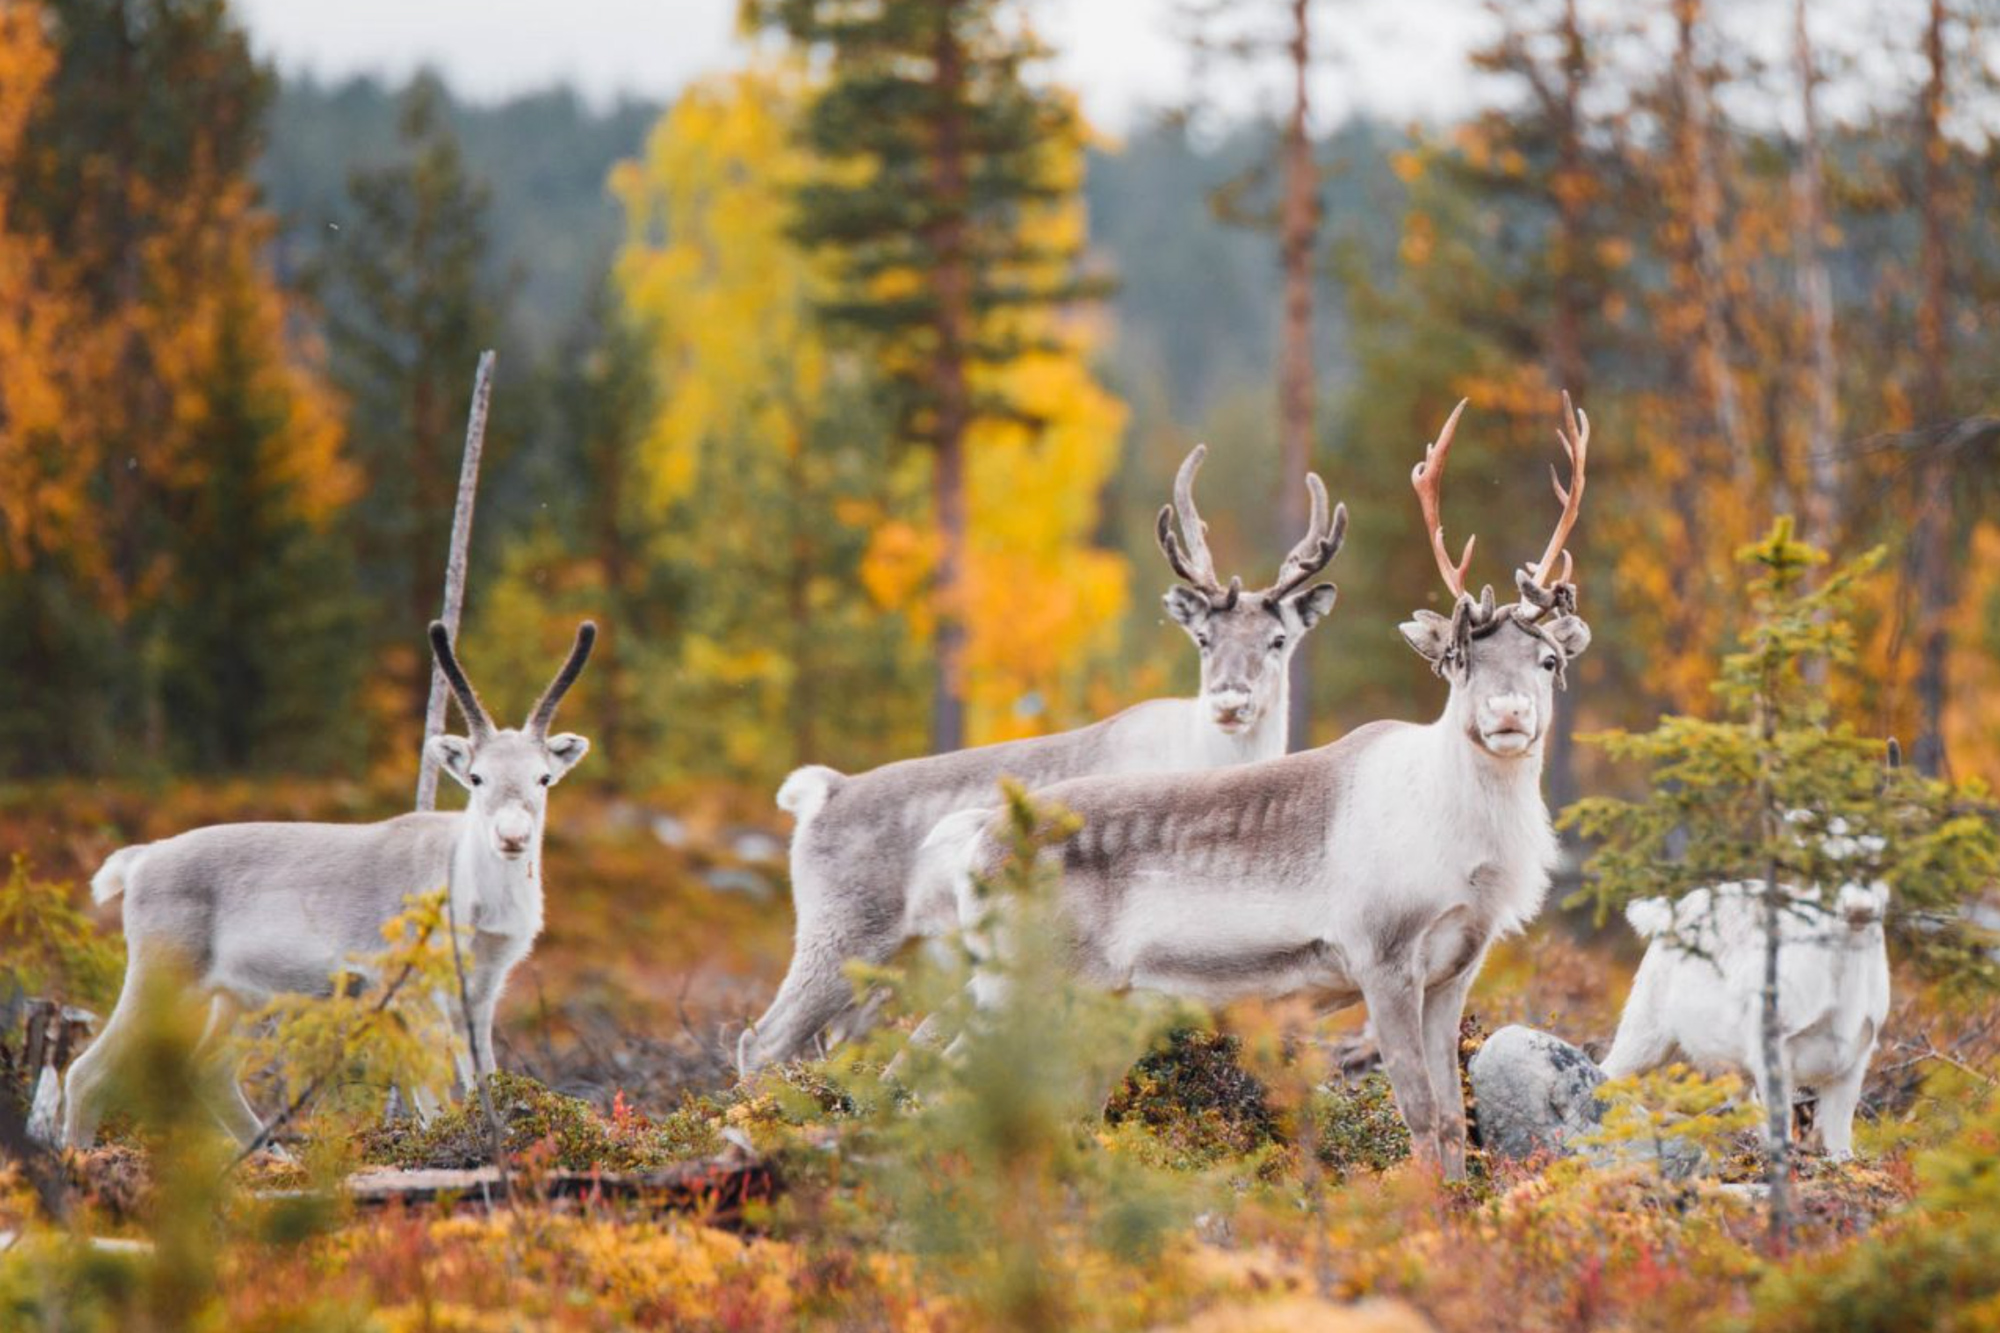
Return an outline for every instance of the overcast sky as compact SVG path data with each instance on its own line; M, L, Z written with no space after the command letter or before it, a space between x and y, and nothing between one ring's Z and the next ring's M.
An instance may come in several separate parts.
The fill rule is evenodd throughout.
M733 30L736 0L235 0L257 49L287 73L308 71L329 79L373 72L399 78L426 64L441 69L457 91L484 101L568 81L601 103L626 93L663 100L691 78L741 61L744 50ZM1317 75L1321 124L1334 123L1357 103L1396 119L1448 114L1467 105L1464 53L1488 34L1490 22L1478 0L1341 0L1321 6L1330 21L1338 14L1340 55ZM1034 0L1032 11L1043 34L1059 52L1057 75L1081 90L1094 122L1113 131L1127 127L1135 109L1185 100L1189 81L1189 59L1174 30L1175 0ZM1205 92L1215 101L1236 110L1263 94L1240 77L1213 80Z

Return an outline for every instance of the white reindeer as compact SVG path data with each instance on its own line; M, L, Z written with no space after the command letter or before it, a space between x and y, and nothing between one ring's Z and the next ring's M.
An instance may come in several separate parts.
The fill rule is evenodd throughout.
M1790 1106L1795 1091L1807 1087L1818 1093L1815 1128L1827 1153L1841 1160L1852 1156L1852 1121L1891 1000L1884 922L1891 893L1885 881L1847 881L1826 901L1815 891L1788 888L1780 927L1778 1008L1781 1031L1781 1087L1769 1087L1763 1054L1765 940L1761 880L1699 889L1674 902L1654 897L1629 904L1626 919L1649 942L1603 1069L1614 1078L1645 1072L1666 1062L1677 1049L1696 1065L1731 1068L1750 1075L1760 1102ZM1828 856L1879 855L1885 845L1879 837L1851 838L1843 820L1830 820L1825 843Z
M947 934L958 924L948 866L920 863L923 840L944 815L989 802L1004 775L1036 786L1089 773L1162 772L1214 768L1274 757L1286 752L1287 666L1303 635L1332 609L1338 594L1332 583L1304 587L1340 550L1347 521L1344 505L1329 514L1326 490L1317 475L1306 478L1312 504L1308 532L1286 557L1275 583L1259 592L1244 592L1239 578L1220 583L1191 490L1206 447L1196 446L1177 472L1173 504L1160 509L1156 536L1173 569L1186 582L1164 594L1165 609L1192 637L1200 654L1201 694L1195 699L1155 699L1078 730L895 763L852 777L820 765L798 769L780 787L776 801L796 818L791 855L796 931L792 963L771 1007L738 1041L738 1067L743 1074L797 1055L851 1002L851 985L841 970L849 960L882 963L912 938Z
M281 993L329 994L334 973L350 956L381 948L381 928L411 897L448 884L453 916L471 935L466 966L476 1067L492 1069L492 1018L507 976L529 952L543 924L542 842L548 790L584 756L590 743L578 734L548 734L557 705L578 676L595 640L595 625L585 621L564 666L519 729L496 729L459 666L443 623L430 626L431 643L467 721L468 737L433 736L425 753L472 793L463 813L412 813L372 824L252 823L213 826L114 852L92 880L93 899L102 904L123 894L128 961L121 995L101 1035L77 1060L66 1077L64 1141L75 1148L91 1144L102 1097L136 1029L150 971L179 968L211 1002L197 1058L213 1060L237 1016ZM240 1143L252 1144L263 1129L231 1071L216 1068L215 1112Z
M1542 905L1558 847L1540 791L1543 745L1567 663L1588 647L1589 630L1575 614L1566 543L1584 491L1588 419L1569 411L1562 441L1573 466L1561 519L1538 565L1517 574L1520 602L1497 607L1490 586L1477 601L1463 591L1472 543L1457 567L1448 562L1438 517L1439 486L1462 402L1413 474L1439 569L1456 603L1449 618L1421 610L1400 632L1451 686L1443 714L1432 724L1371 722L1329 746L1287 757L1198 775L1087 777L1046 787L1035 794L1082 817L1082 830L1053 852L1062 872L1059 904L1072 932L1073 962L1082 980L1110 989L1145 988L1210 1002L1308 991L1335 1005L1365 1002L1417 1154L1456 1179L1464 1171L1464 1113L1455 1053L1464 999L1492 940L1533 920ZM960 917L975 948L987 907L977 886L1003 855L993 810L956 814L939 825L932 846L960 863Z

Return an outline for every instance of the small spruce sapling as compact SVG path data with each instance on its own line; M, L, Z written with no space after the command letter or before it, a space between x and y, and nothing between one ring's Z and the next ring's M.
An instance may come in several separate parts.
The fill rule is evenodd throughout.
M1990 983L1992 966L1966 934L1957 909L1967 896L1990 883L2000 861L1991 808L1982 789L1923 779L1907 769L1885 771L1883 742L1832 716L1832 675L1856 661L1850 619L1859 585L1883 563L1879 547L1808 584L1807 575L1828 557L1794 538L1792 520L1779 517L1766 537L1738 553L1750 572L1750 622L1738 649L1724 657L1715 686L1717 717L1667 716L1648 733L1607 732L1580 738L1617 759L1645 765L1650 790L1638 801L1594 796L1567 809L1561 823L1593 844L1585 886L1569 902L1594 904L1599 920L1630 901L1656 896L1676 901L1699 888L1744 881L1760 889L1764 946L1762 1060L1767 1085L1779 1087L1778 942L1784 912L1797 910L1787 890L1830 903L1843 882L1885 880L1892 891L1891 932L1899 944L1958 983ZM1780 1242L1790 1229L1791 1107L1768 1106L1767 1161L1773 1239Z

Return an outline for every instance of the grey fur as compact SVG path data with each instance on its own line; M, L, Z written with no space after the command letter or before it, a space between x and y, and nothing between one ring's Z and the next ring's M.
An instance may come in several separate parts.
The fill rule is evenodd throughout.
M98 902L123 895L128 962L121 995L101 1035L70 1068L65 1087L65 1141L76 1147L91 1142L102 1098L138 1022L137 1008L152 974L166 968L181 973L210 1001L210 1022L198 1054L209 1063L213 1108L230 1132L247 1145L262 1128L231 1073L215 1060L237 1014L285 993L329 995L335 974L354 955L380 952L383 924L405 909L408 898L449 885L454 918L471 936L467 965L476 1064L492 1069L492 1017L509 972L529 952L542 925L541 845L547 790L589 750L583 736L492 728L446 645L439 657L465 709L474 738L433 737L426 751L474 795L465 812L408 814L372 824L248 823L204 828L113 853L92 883ZM573 680L594 628L586 625L564 674Z
M818 765L796 771L778 792L778 803L798 819L791 852L796 927L793 961L771 1007L738 1041L738 1068L745 1073L799 1054L852 1000L846 962L883 963L913 937L946 933L957 926L948 867L923 856L925 841L942 817L993 803L999 780L1011 777L1032 788L1087 774L1165 771L1245 762L1284 750L1286 667L1302 636L1331 611L1338 593L1331 583L1297 590L1337 554L1347 524L1344 505L1328 515L1324 486L1312 477L1309 531L1285 557L1278 582L1262 592L1245 592L1240 577L1225 587L1216 576L1192 495L1193 477L1205 450L1198 446L1179 469L1174 505L1160 514L1160 544L1172 567L1190 582L1165 594L1165 609L1197 644L1202 678L1199 746L1178 733L1193 730L1189 701L1152 700L1071 732L895 763L852 777ZM1179 514L1185 546L1172 535L1174 515Z
M1491 942L1538 913L1556 846L1539 790L1540 755L1566 644L1587 645L1587 627L1536 625L1532 609L1500 616L1474 636L1454 634L1449 619L1421 616L1404 630L1425 656L1457 654L1445 674L1452 694L1438 723L1376 722L1318 750L1233 768L1189 774L1083 777L1039 789L1037 797L1080 816L1082 829L1055 853L1063 870L1059 901L1073 933L1080 978L1108 989L1151 988L1210 1001L1307 991L1327 1005L1367 1003L1400 1105L1422 1153L1456 1175L1464 1169L1464 1122L1456 1072L1456 1035L1466 993ZM956 815L933 839L937 854L956 860L961 921L970 943L1004 939L1005 905L984 903L975 887L1003 855L997 811Z

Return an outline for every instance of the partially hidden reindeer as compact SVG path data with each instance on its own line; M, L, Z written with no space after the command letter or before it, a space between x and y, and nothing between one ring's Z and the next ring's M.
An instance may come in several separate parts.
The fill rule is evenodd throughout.
M1793 811L1800 838L1816 837L1827 860L1854 866L1856 873L1830 892L1781 884L1785 902L1779 925L1778 1000L1780 1066L1775 1089L1765 1065L1763 1043L1765 939L1762 880L1728 882L1695 890L1677 901L1653 897L1632 902L1625 913L1633 930L1649 942L1603 1067L1609 1077L1625 1077L1658 1067L1678 1052L1697 1066L1734 1068L1750 1075L1760 1102L1790 1105L1795 1092L1808 1087L1818 1095L1813 1127L1828 1154L1839 1160L1853 1156L1853 1120L1892 1000L1885 923L1890 903L1889 883L1869 873L1888 847L1881 835L1857 834L1837 815L1816 832L1810 812ZM1892 739L1888 748L1890 769L1899 765L1900 750Z
M1589 423L1564 398L1570 485L1556 484L1562 515L1539 563L1518 573L1519 602L1497 607L1490 586L1476 601L1463 588L1473 543L1455 567L1447 558L1439 512L1441 480L1462 402L1413 473L1437 565L1456 604L1449 618L1422 610L1400 632L1451 688L1443 713L1433 724L1375 721L1322 748L1256 764L1189 775L1092 777L1047 786L1035 795L1082 817L1082 830L1049 853L1062 867L1059 906L1072 933L1073 966L1085 982L1110 989L1144 988L1211 1002L1307 991L1335 1005L1365 1002L1415 1151L1455 1179L1464 1173L1464 1111L1456 1058L1464 999L1491 943L1539 914L1558 850L1539 782L1555 690L1591 636L1576 611L1566 542L1578 515L1585 483ZM957 863L961 921L974 947L1005 946L1005 905L983 902L978 885L1004 855L994 810L956 814L940 824L930 850ZM984 1004L1000 989L990 967L974 986Z
M408 814L372 824L244 823L203 828L112 853L91 883L98 904L123 895L128 961L121 995L102 1033L71 1067L65 1083L64 1142L78 1148L92 1142L104 1092L137 1029L150 972L178 968L210 1001L209 1019L196 1056L211 1066L215 1112L237 1141L249 1146L263 1130L232 1072L214 1063L237 1016L281 993L331 994L334 975L351 956L381 949L381 929L411 898L448 884L453 917L471 935L466 963L475 1067L491 1070L493 1015L509 972L529 953L544 921L542 846L548 790L584 757L590 744L582 735L548 733L557 706L580 673L595 641L595 624L582 623L568 659L519 729L495 727L455 658L447 628L439 621L429 627L432 647L466 719L468 737L436 736L426 742L426 754L472 793L464 812Z
M796 929L793 959L773 1004L738 1042L738 1068L744 1074L797 1055L851 1003L852 988L842 969L848 961L884 962L910 939L947 934L958 926L950 867L920 857L926 837L945 814L989 803L1002 776L1037 786L1091 773L1165 772L1215 768L1271 758L1285 753L1288 663L1304 634L1332 610L1338 591L1331 583L1306 586L1341 549L1347 521L1344 504L1329 511L1325 486L1315 474L1305 478L1311 501L1308 531L1284 560L1275 583L1257 592L1244 591L1241 579L1219 580L1193 496L1193 485L1207 448L1197 445L1177 471L1172 504L1159 512L1156 536L1182 584L1164 594L1165 609L1193 639L1200 655L1201 691L1196 699L1154 699L1077 730L889 764L852 777L816 764L791 773L777 793L777 803L797 818L790 858Z

